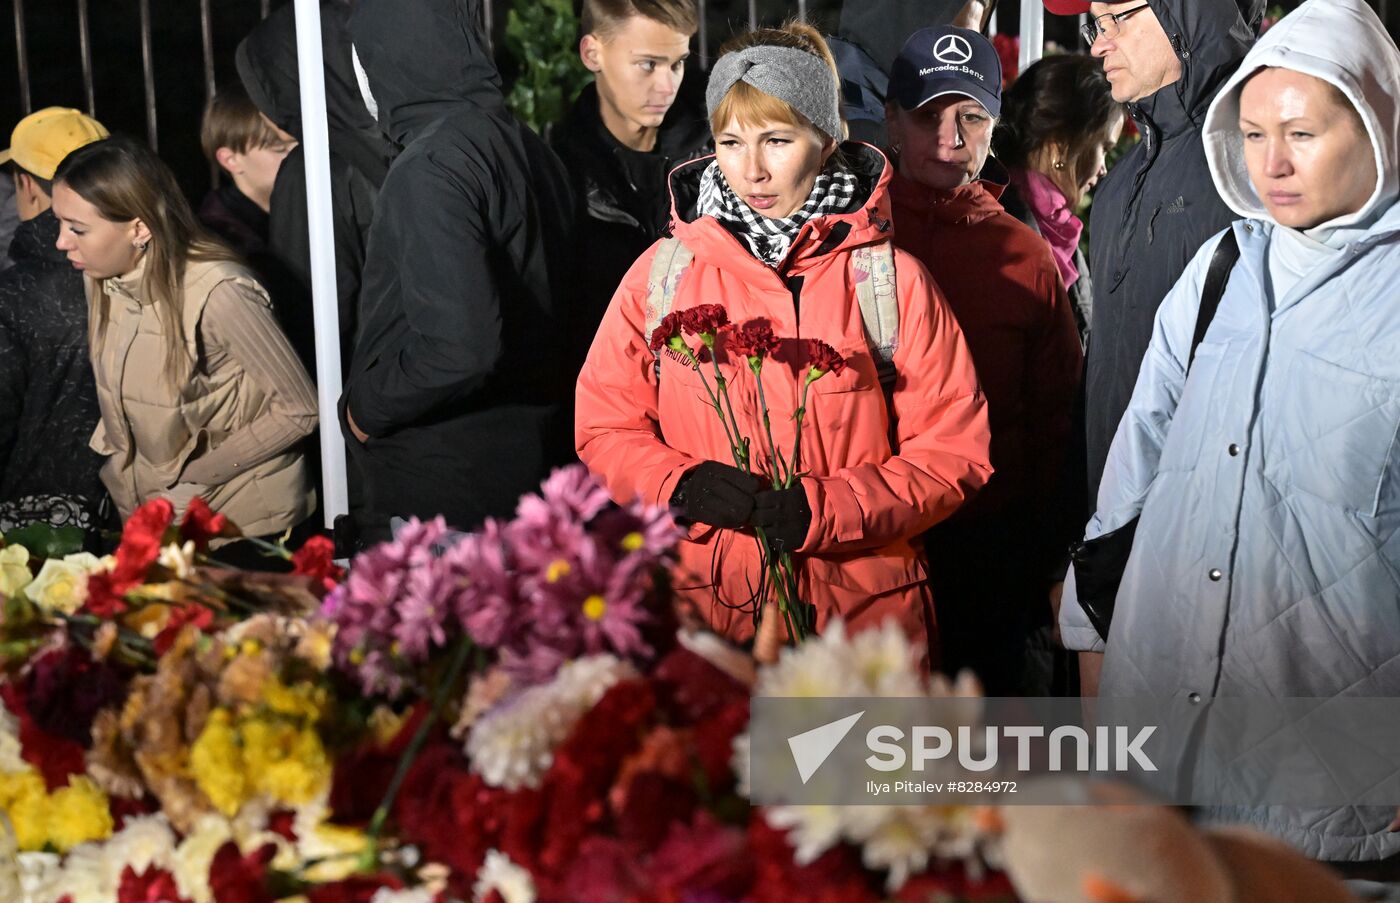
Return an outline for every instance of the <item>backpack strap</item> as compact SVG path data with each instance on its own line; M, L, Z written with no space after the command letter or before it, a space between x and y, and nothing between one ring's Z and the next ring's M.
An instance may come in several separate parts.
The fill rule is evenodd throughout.
M648 291L644 340L649 342L653 333L673 308L680 280L695 255L676 237L665 237L659 241L650 266L648 281ZM661 361L659 350L655 355L654 370L659 381Z
M1188 375L1196 353L1215 315L1234 266L1240 255L1239 244L1232 226L1223 235L1213 254L1204 283L1187 364Z
M856 292L867 339L876 368L879 381L887 399L891 398L897 376L893 359L898 346L899 328L899 316L893 246L891 242L886 241L873 245L865 245L852 250L852 267L854 271Z

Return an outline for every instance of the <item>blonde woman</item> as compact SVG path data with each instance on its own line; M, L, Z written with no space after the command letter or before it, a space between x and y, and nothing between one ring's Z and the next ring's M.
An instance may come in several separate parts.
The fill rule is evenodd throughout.
M961 331L922 264L890 246L889 163L875 148L843 139L834 68L822 36L805 25L742 34L726 47L711 76L706 100L717 153L678 167L670 177L673 237L657 244L633 265L610 304L578 381L576 437L580 457L620 499L672 505L691 524L675 586L721 632L745 641L756 631L748 600L763 571L753 528L798 560L803 600L815 607L817 629L837 615L857 629L895 619L922 639L934 629L919 535L954 510L989 477L987 411ZM732 465L729 443L690 365L649 348L648 299L657 254L679 249L694 256L674 281L673 312L719 303L734 323L763 317L778 336L827 341L850 365L812 384L803 431L804 475L794 488L774 490ZM852 258L858 253L891 263L898 324L892 360L895 379L887 397L862 320L858 273ZM791 448L802 361L789 356L766 364L762 378L777 448ZM717 352L742 434L764 436L754 380L745 363L720 347ZM770 475L774 466L763 442L754 441L753 470Z

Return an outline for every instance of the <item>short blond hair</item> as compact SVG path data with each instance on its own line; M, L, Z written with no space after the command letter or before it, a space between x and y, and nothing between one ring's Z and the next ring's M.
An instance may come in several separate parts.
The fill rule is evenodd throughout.
M718 134L731 120L750 125L765 122L779 122L798 127L817 128L808 118L786 102L741 80L734 83L710 115L711 132ZM800 50L812 54L825 62L832 73L838 111L840 107L839 75L833 55L821 33L810 25L794 19L777 28L760 28L732 37L720 49L719 56L757 46L773 46Z
M630 17L640 16L650 19L687 36L696 34L699 24L698 10L695 0L583 0L580 18L580 29L582 34L591 34L606 39L617 32Z

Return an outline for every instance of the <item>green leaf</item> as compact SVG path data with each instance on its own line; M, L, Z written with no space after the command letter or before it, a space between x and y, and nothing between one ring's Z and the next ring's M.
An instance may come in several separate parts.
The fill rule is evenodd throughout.
M79 527L54 527L48 524L36 523L12 530L5 534L5 542L9 545L21 545L28 549L31 555L42 558L58 558L81 551L84 543L84 531Z

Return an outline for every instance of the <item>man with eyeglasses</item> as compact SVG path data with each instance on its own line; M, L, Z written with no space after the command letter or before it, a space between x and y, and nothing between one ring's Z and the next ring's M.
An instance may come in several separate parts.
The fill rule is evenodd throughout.
M1126 104L1142 140L1115 165L1095 191L1090 223L1090 267L1095 279L1095 296L1086 358L1085 389L1085 429L1089 511L1093 509L1109 448L1134 386L1151 335L1157 308L1199 248L1235 218L1216 192L1208 169L1201 132L1205 112L1220 86L1233 73L1254 41L1266 7L1264 0L1136 0L1085 3L1079 0L1044 0L1050 13L1089 15L1082 30L1093 56L1101 59L1115 99ZM1061 633L1067 648L1099 654L1104 645L1077 604L1070 604L1060 613ZM1084 695L1094 695L1102 654L1080 655Z

